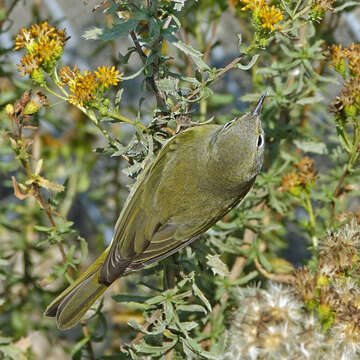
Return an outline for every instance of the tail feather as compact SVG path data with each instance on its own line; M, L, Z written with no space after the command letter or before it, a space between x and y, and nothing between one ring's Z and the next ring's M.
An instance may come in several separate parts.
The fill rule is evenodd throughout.
M102 265L108 251L106 250L87 270L84 274L55 299L47 308L45 312L46 316L52 317L56 316L58 328L64 330L73 327L81 318L95 301L108 287L108 286L99 282L99 276Z

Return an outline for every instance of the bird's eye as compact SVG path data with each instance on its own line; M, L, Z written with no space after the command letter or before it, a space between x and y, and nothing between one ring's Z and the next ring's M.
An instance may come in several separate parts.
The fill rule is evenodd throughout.
M259 135L257 141L257 147L260 148L262 147L264 143L264 139L263 135Z

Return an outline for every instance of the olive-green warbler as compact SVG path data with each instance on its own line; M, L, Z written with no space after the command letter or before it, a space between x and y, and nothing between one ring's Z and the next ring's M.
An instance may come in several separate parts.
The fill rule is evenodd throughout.
M134 186L122 210L115 227L113 239L110 245L96 261L86 270L84 274L71 285L50 304L46 310L45 315L57 318L57 324L60 329L66 329L75 325L99 296L118 278L171 255L192 242L199 235L208 229L242 200L251 188L262 166L264 149L264 134L261 124L260 115L265 93L252 111L223 125L205 125L192 127L171 138L161 150L152 164L147 167Z

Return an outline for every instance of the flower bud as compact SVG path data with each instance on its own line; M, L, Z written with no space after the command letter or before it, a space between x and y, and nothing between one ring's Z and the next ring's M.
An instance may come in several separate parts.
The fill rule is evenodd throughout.
M317 281L317 285L322 286L320 285L325 285L325 286L329 284L330 283L330 279L327 277L322 275L318 277Z
M37 84L41 85L45 84L45 77L44 73L42 69L37 69L33 71L30 76L33 81Z
M49 104L47 99L45 95L44 95L40 92L36 92L33 96L32 94L30 101L27 102L24 109L24 114L27 115L31 115L35 113L40 110L43 106L48 106Z
M106 116L108 115L108 111L107 107L103 106L101 106L99 110L99 111L102 116Z
M334 67L335 71L336 71L341 75L344 77L345 77L346 73L346 62L344 58L340 60Z
M14 114L14 106L11 104L7 104L5 107L5 111L8 116L10 116Z
M26 105L24 109L24 114L27 115L31 115L35 113L41 108L35 101L31 100Z
M356 117L357 111L357 109L355 105L348 105L344 107L344 111L346 116L349 117L354 117L352 118Z

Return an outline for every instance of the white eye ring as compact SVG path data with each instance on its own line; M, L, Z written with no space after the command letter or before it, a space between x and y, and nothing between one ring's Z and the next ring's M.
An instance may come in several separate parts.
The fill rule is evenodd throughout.
M257 147L260 148L264 145L264 138L262 134L260 134L257 139Z

